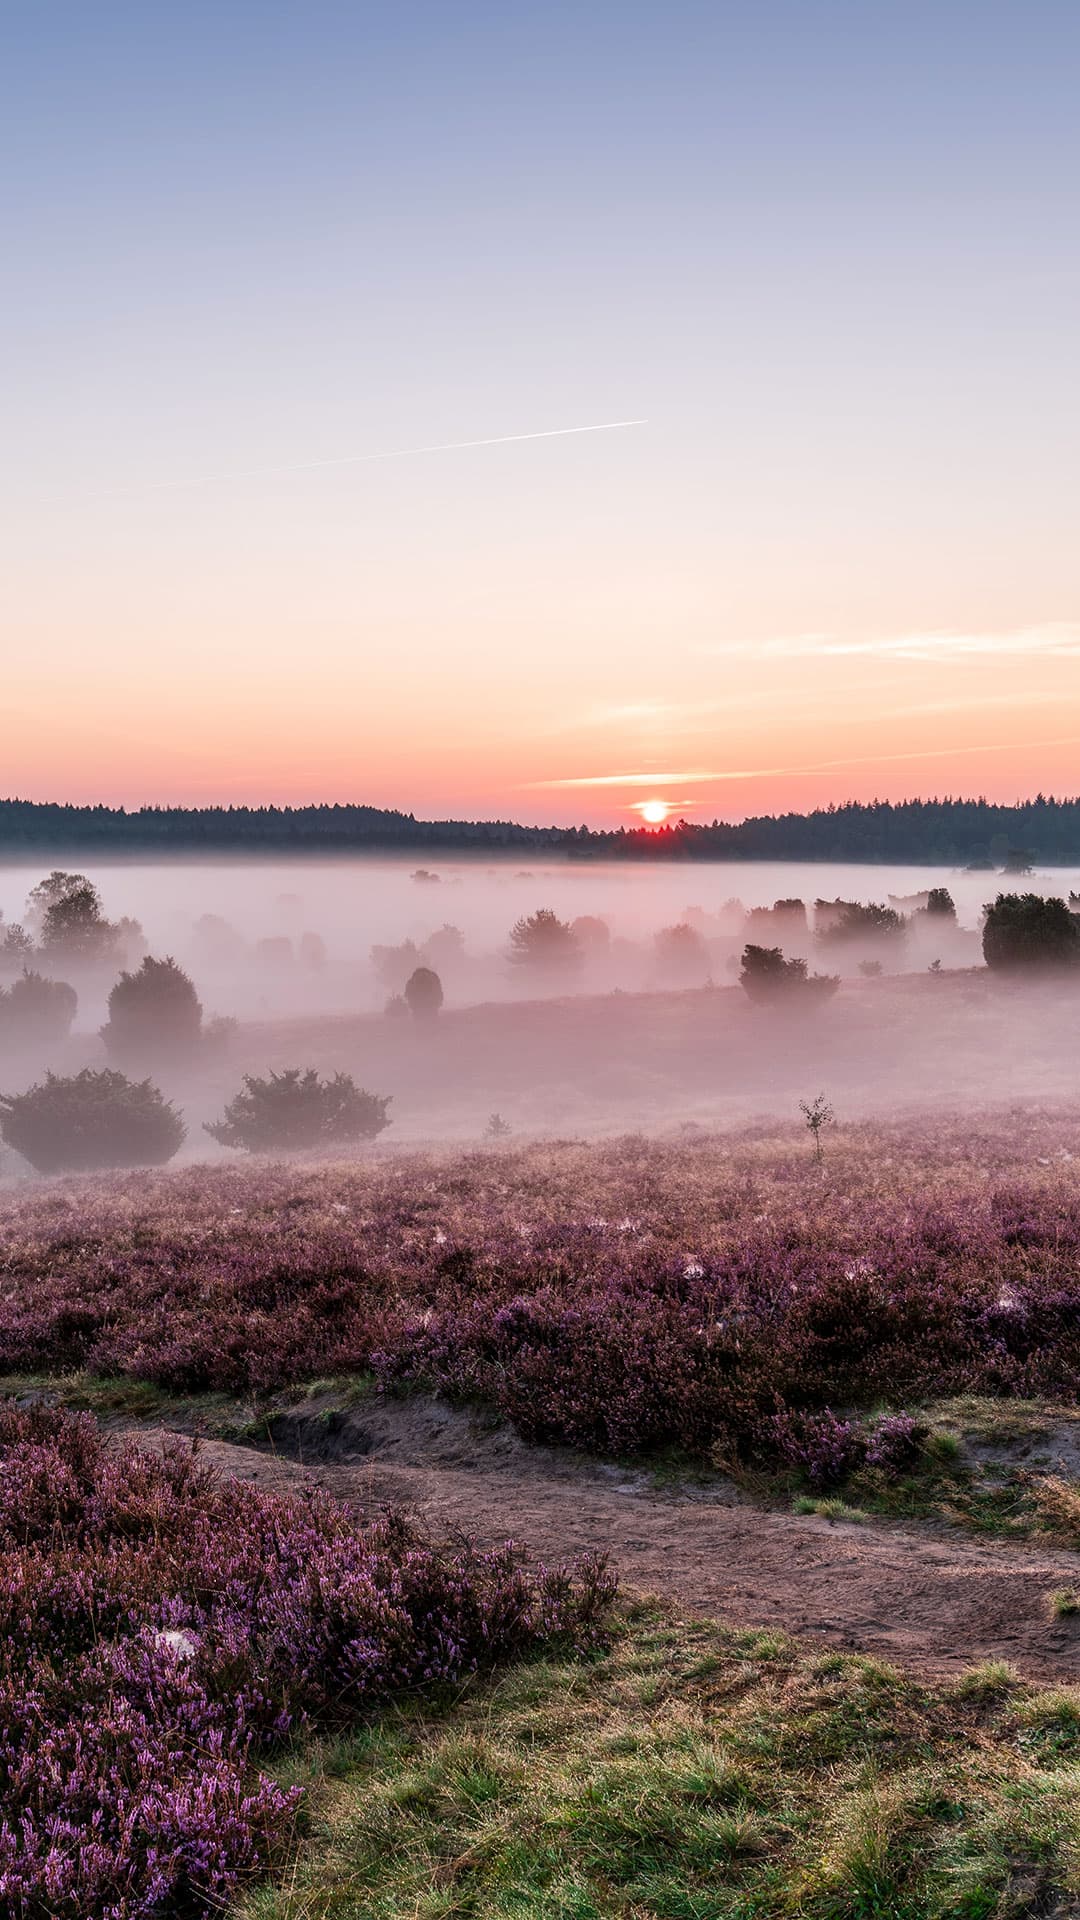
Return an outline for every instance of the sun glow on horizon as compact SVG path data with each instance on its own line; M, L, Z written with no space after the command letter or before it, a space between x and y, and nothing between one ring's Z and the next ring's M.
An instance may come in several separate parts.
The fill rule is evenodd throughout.
M651 826L659 826L666 822L672 810L672 803L660 798L653 798L638 804L636 810L640 812L643 822Z

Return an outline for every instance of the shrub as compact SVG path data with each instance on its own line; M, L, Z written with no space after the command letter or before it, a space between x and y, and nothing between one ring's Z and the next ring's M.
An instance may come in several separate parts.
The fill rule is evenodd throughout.
M924 911L927 916L956 920L956 907L950 892L946 887L936 887L929 890Z
M904 937L907 927L906 917L894 908L877 903L863 903L838 900L830 903L817 903L826 910L818 915L816 936L820 944L836 946L868 939L897 942Z
M840 985L838 976L808 975L807 961L802 958L785 959L781 948L765 948L748 943L743 952L740 985L754 1002L774 1002L778 1000L818 1003L832 996Z
M1034 893L1021 894L999 894L993 904L987 907L982 940L984 957L989 968L1002 971L1072 967L1080 963L1080 923L1060 898L1046 898Z
M881 961L874 959L865 959L859 962L858 969L860 975L866 978L876 978L882 975L883 969Z
M45 978L36 972L25 971L6 991L0 987L0 1029L6 1030L13 1040L31 1040L41 1043L61 1040L69 1034L79 1002L75 990L66 983Z
M52 1074L20 1095L0 1097L0 1135L39 1172L161 1165L173 1158L186 1134L179 1113L148 1080L133 1082L117 1071L85 1069L72 1078Z
M109 1020L101 1031L109 1055L124 1062L182 1056L198 1045L201 1033L202 1007L191 979L170 957L160 961L148 956L136 973L123 972L109 994Z
M419 1019L431 1019L437 1015L443 1003L443 989L438 974L430 968L421 966L415 969L406 983L403 996L412 1015Z
M697 984L707 976L709 969L708 949L700 933L693 927L684 922L661 929L655 937L654 947L659 971L665 978L680 984Z
M610 949L611 938L610 929L606 921L596 915L579 915L571 922L571 931L585 955L595 958L603 957Z
M24 969L34 954L34 941L21 925L13 924L3 929L3 937L0 941L0 968L7 972Z
M583 957L583 950L570 924L559 919L553 910L543 908L516 921L509 938L510 958L513 964L539 971L545 970L567 972L579 966Z
M261 1078L245 1074L243 1088L226 1107L222 1120L205 1124L205 1130L221 1144L253 1152L309 1148L373 1138L390 1124L386 1111L391 1101L358 1088L350 1075L339 1073L323 1081L314 1068L303 1070L293 1068Z

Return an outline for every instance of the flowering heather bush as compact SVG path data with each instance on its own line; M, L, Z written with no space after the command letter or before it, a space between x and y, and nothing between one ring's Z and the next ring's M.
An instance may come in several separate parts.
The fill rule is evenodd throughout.
M220 1479L184 1446L156 1459L134 1447L108 1448L90 1418L0 1406L0 1913L21 1920L144 1920L215 1913L240 1879L273 1866L290 1846L298 1795L257 1774L255 1760L308 1727L335 1722L418 1684L454 1678L484 1662L560 1633L584 1643L594 1637L612 1597L613 1583L600 1562L583 1563L579 1573L523 1570L510 1548L485 1554L434 1549L393 1515L361 1530L343 1507L315 1493L305 1502L276 1498L238 1481Z
M492 1402L528 1436L617 1454L675 1444L696 1454L774 1446L777 1403L795 1412L838 1411L944 1393L1075 1395L1080 1387L1080 1194L1070 1153L1080 1157L1080 1120L1010 1115L1004 1120L837 1131L823 1171L808 1154L799 1127L774 1136L482 1149L463 1155L399 1157L346 1166L201 1168L66 1184L10 1200L0 1212L0 1370L76 1370L146 1379L180 1391L260 1392L326 1374L372 1371L386 1389L415 1385Z

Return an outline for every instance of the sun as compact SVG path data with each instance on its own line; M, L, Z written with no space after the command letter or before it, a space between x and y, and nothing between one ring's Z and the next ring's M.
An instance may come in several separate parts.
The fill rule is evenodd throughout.
M662 825L667 819L671 811L671 804L664 799L656 798L640 803L639 809L644 823L654 826Z

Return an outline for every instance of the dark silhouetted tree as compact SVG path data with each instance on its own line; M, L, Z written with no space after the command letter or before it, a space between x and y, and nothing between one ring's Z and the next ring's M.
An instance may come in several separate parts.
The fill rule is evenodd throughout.
M750 999L759 1003L820 1003L835 994L840 980L834 976L808 974L807 963L803 958L786 959L779 948L768 949L748 943L743 952L740 984Z
M926 901L925 912L927 916L956 920L956 908L951 894L946 887L936 887L929 890Z
M415 969L406 983L403 996L413 1016L418 1019L432 1019L438 1014L443 1002L443 989L438 974L430 968L422 966Z
M1021 894L999 894L993 904L987 907L982 939L984 957L989 968L1002 971L1072 967L1080 965L1080 923L1061 898L1045 898L1033 893Z

